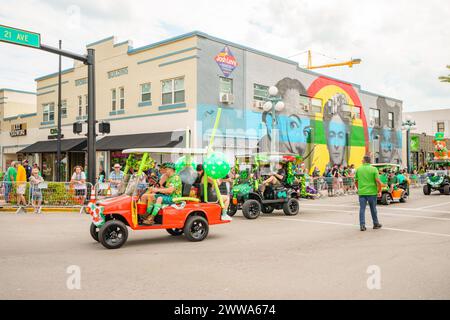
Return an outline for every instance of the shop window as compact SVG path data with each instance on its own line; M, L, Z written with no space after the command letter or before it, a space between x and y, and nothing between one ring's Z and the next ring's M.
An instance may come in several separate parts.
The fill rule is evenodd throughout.
M112 111L116 111L116 89L112 89L111 92L111 109Z
M353 111L352 115L354 119L361 119L361 107L355 106L353 107Z
M86 95L88 94L84 95L85 101L85 115L89 114L88 113L88 95Z
M370 119L370 123L371 121L372 126L379 126L380 124L380 110L376 109L370 108L369 113Z
M393 112L389 112L388 115L388 127L390 128L394 128L394 114Z
M120 110L124 110L125 103L125 99L124 88L122 87L120 88L119 89L119 95L120 105L119 103Z
M55 107L54 103L48 103L43 105L43 122L50 122L54 121L54 111Z
M162 104L164 105L168 104L181 103L185 101L184 78L176 78L174 79L164 80L161 82L162 86Z
M81 117L83 112L83 107L82 96L80 96L82 95L78 96L78 116Z
M145 83L140 85L141 91L141 102L151 102L151 84L149 83Z
M229 78L221 77L220 78L220 93L223 94L232 94L233 92L233 80Z
M269 95L268 92L269 87L267 86L256 84L254 84L254 91L253 100L258 101L267 101Z
M437 132L445 132L445 123L443 122L437 122Z
M63 100L61 104L61 117L63 118L67 118L67 100Z

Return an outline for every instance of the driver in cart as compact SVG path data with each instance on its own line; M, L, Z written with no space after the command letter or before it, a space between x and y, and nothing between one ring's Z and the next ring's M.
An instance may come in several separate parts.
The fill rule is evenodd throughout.
M166 162L161 165L161 172L165 178L164 186L158 187L153 187L149 188L148 192L143 196L143 200L148 200L147 212L143 217L143 224L148 225L153 225L156 216L161 208L163 204L170 205L174 203L173 200L174 198L181 197L182 193L182 182L180 177L175 172L175 164L170 162Z

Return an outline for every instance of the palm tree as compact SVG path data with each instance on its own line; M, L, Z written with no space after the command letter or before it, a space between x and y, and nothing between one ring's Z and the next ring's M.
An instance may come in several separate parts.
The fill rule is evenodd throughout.
M450 83L450 75L448 76L443 76L439 77L439 80L442 82L446 82ZM449 69L450 69L450 65L445 66Z

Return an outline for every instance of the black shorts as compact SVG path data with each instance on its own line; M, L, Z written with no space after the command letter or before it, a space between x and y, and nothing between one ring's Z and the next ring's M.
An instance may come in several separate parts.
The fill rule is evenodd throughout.
M85 196L86 192L86 189L75 189L75 195L78 196Z

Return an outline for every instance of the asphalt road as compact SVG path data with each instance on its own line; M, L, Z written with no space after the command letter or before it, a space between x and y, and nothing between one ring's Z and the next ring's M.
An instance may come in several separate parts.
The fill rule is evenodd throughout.
M172 237L164 231L131 231L126 245L118 250L108 250L92 240L89 234L90 216L76 213L50 213L41 215L0 213L0 299L7 299L185 299L445 299L450 299L450 196L438 195L423 196L418 188L407 203L378 208L384 229L359 232L357 198L352 196L301 202L301 214L289 218L280 212L247 221L239 212L230 225L211 226L209 238L199 243L191 243L180 237ZM74 284L71 266L80 271L80 289L68 289L67 282ZM368 223L371 215L367 212Z

